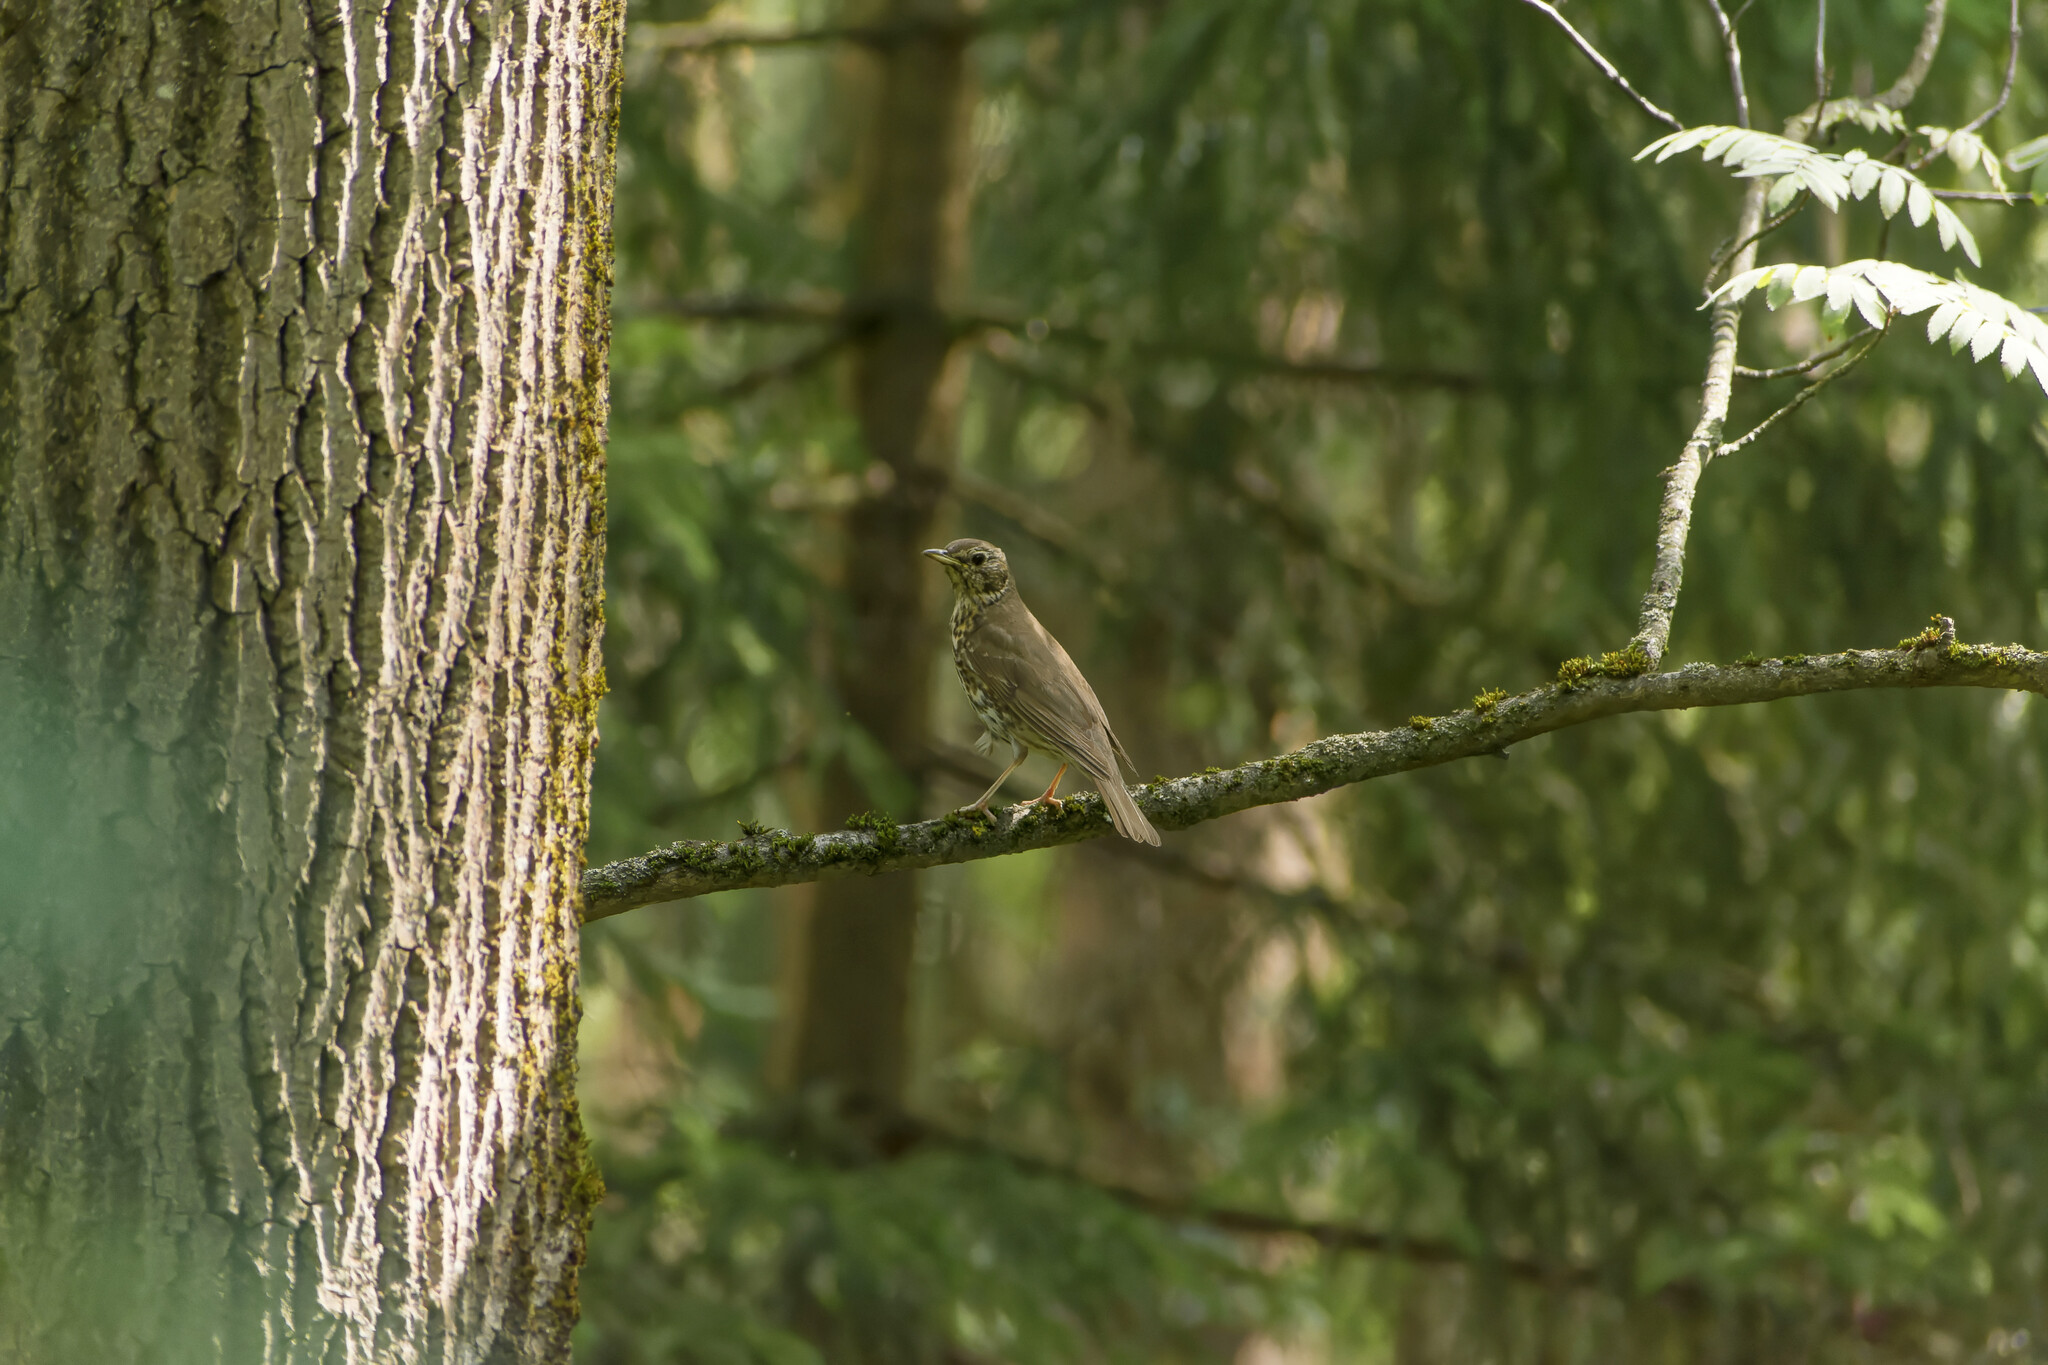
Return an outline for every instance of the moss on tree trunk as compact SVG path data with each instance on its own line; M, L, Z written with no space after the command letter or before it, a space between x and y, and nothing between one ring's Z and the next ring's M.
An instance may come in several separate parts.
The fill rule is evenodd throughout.
M29 1362L549 1359L564 1356L591 1194L574 1098L576 912L598 663L611 149L621 12L607 0L529 0L483 9L92 3L0 7L0 865L0 1359Z

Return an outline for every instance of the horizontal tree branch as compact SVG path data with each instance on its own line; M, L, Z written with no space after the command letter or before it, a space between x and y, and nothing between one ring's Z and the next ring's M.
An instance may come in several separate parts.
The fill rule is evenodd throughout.
M1178 831L1252 807L1294 800L1379 777L1492 754L1535 736L1619 714L1753 703L1842 691L1897 688L1976 687L2048 693L2048 655L2021 647L1964 646L1928 634L1906 646L1720 665L1696 664L1671 672L1630 677L1598 676L1627 656L1571 661L1559 672L1570 680L1511 697L1478 699L1473 707L1394 730L1327 737L1288 755L1145 785L1134 796L1155 826ZM860 827L814 835L775 832L723 842L684 841L586 871L582 881L584 921L595 921L636 907L717 892L965 862L1103 837L1112 827L1098 795L1071 798L1060 811L1004 809L985 819L957 814L901 827L884 816L859 816Z

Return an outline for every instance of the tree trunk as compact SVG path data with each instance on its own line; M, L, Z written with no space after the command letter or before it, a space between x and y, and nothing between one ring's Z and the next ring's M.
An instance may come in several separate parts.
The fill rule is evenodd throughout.
M564 1356L592 1194L573 1093L578 873L597 694L611 152L621 13L601 0L399 9L0 0L0 868L0 1358L11 1362L548 1360Z
M917 769L929 738L929 638L923 604L936 576L918 551L932 543L933 518L951 465L958 383L948 375L952 336L940 309L965 252L966 34L945 25L953 6L904 0L890 8L884 22L936 21L932 29L887 45L880 52L875 111L863 161L859 301L877 320L858 348L855 377L857 414L868 451L888 472L849 513L840 581L852 615L852 638L840 641L834 657L834 680L849 717L900 770ZM824 1086L852 1113L886 1113L899 1105L908 1070L908 1004L918 892L914 873L822 884L800 911L793 936L787 1079L799 1088ZM827 767L821 798L827 824L881 804L842 751Z

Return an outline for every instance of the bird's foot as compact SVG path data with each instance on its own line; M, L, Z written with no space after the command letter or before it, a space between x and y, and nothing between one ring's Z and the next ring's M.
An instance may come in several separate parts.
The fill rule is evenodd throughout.
M1020 808L1030 808L1042 805L1057 815L1063 808L1064 799L1048 795L1043 795L1036 798L1029 798L1019 803Z

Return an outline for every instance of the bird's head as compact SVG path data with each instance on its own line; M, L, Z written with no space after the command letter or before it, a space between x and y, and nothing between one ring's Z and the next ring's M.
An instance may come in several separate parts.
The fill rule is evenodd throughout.
M923 554L937 560L945 570L958 595L984 605L993 602L1010 589L1011 580L1004 552L997 546L977 539L963 538L952 542L942 549L926 549Z

